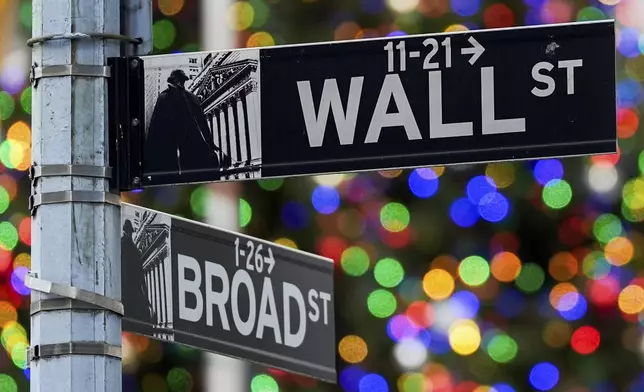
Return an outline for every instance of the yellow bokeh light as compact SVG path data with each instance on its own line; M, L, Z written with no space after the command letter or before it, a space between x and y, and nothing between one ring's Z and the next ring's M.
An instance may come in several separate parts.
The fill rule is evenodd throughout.
M0 301L0 328L4 328L8 323L17 321L17 312L15 307L10 302L6 301Z
M623 188L622 195L624 204L630 209L634 210L638 210L644 208L644 180L640 178L636 178L631 180L627 181Z
M281 245L289 247L294 249L298 249L298 247L296 243L292 240L287 238L280 238L274 241L274 242Z
M378 171L378 174L383 177L388 178L395 178L402 174L402 170L398 169L395 169L391 170L386 170Z
M419 4L419 0L387 0L387 5L392 11L400 13L404 13L413 11Z
M448 298L452 293L455 287L454 278L447 271L440 269L432 269L424 277L422 282L424 291L428 297L434 300L440 300Z
M515 178L515 172L513 164L509 163L493 163L487 165L485 173L488 177L492 178L497 187L502 189L508 187L514 182Z
M329 174L326 175L313 176L313 180L317 183L321 185L329 186L333 187L337 186L341 183L348 178L345 174Z
M637 285L629 285L624 288L620 293L618 299L618 305L621 311L627 314L636 314L643 310L644 310L644 289Z
M367 345L364 340L360 337L355 335L348 335L341 340L338 345L338 351L343 360L349 363L356 364L362 362L366 357L368 353L368 349Z
M493 387L483 385L479 386L471 391L474 392L495 392L495 390L491 388Z
M14 269L18 268L19 267L25 267L29 269L31 269L31 259L30 254L26 253L19 253L15 258L13 262Z
M628 238L622 237L615 237L608 242L604 248L606 259L609 263L617 266L621 266L626 264L632 260L634 253L634 246Z
M445 30L445 32L454 32L469 31L469 27L468 29L465 25L459 24L455 24L448 26Z
M256 32L249 37L246 44L247 47L255 47L272 46L276 44L272 35L266 32Z
M31 129L28 124L23 121L18 121L10 126L8 130L7 129L7 134L6 139L10 140L24 143L31 146Z
M255 12L254 8L249 2L245 1L241 1L232 3L228 10L228 23L232 30L241 31L248 29L252 24L254 20Z
M521 270L521 262L515 254L510 252L502 252L495 255L491 261L490 266L492 275L498 280L502 282L511 282L518 277Z
M472 320L456 320L449 329L449 333L448 334L450 346L452 347L453 351L460 355L466 356L472 354L480 347L481 339L480 331L478 325Z
M161 13L167 16L173 16L179 13L183 9L184 5L184 0L158 0L159 9Z

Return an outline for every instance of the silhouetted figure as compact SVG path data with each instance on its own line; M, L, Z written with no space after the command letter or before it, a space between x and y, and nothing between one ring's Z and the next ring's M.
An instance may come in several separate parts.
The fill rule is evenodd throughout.
M122 256L122 263L127 264L127 267L122 268L122 298L133 298L129 301L124 301L124 308L126 317L152 324L154 323L153 312L148 296L148 289L143 270L143 262L141 253L135 244L132 237L134 230L130 220L125 220L123 227L123 233L121 238Z
M213 134L198 97L185 89L185 82L190 79L181 69L172 71L167 81L169 87L159 95L152 114L145 143L145 171L149 173L160 172L184 172L197 169L218 169L220 165L218 154L219 149L214 143ZM223 167L229 167L231 163L229 157L224 156Z

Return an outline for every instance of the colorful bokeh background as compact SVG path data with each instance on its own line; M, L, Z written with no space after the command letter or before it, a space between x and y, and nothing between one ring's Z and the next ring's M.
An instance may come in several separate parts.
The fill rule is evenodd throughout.
M337 265L336 298L339 384L334 386L254 365L247 389L253 392L297 391L301 390L363 392L491 392L536 391L597 392L644 391L644 231L644 143L641 123L644 94L644 0L251 0L232 2L226 15L213 16L211 23L225 23L236 32L238 48L435 32L608 19L617 20L617 100L619 153L615 155L320 176L245 182L239 199L240 225L246 233L333 258ZM0 0L0 343L0 392L28 391L29 370L25 368L25 349L29 344L29 291L23 283L30 264L30 220L27 208L29 191L31 89L27 78L31 55L23 43L31 36L31 1ZM201 352L124 333L124 391L161 392L203 391ZM200 8L202 0L153 0L155 54L199 50ZM123 200L198 220L203 219L212 185L157 188L123 195Z

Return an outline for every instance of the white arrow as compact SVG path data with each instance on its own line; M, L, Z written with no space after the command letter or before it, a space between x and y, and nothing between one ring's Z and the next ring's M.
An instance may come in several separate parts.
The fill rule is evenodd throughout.
M485 49L473 36L470 36L468 40L472 46L468 48L461 48L461 54L466 55L473 55L469 60L469 62L472 66L478 59L484 53Z

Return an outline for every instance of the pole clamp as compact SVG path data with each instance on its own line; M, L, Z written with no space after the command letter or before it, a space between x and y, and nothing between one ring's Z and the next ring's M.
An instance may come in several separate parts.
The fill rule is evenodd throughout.
M41 359L59 356L74 355L104 356L122 359L122 347L113 345L103 342L66 342L68 343L45 344L37 345L27 348L27 367L30 367L31 362Z
M55 165L49 165L31 166L29 169L29 178L32 180L42 177L63 176L73 176L110 179L112 178L112 168L108 167L87 165L77 165L57 164Z
M25 285L32 290L47 294L52 294L64 298L81 301L86 303L98 307L98 310L108 310L120 315L124 316L124 308L121 302L111 298L87 290L52 282L37 278L35 273L28 273L25 278ZM61 310L61 308L48 310ZM41 310L43 310L41 305Z
M66 298L49 298L31 302L30 308L30 315L34 315L41 312L64 310L89 311L99 311L105 309L100 306L77 300Z
M120 206L120 195L114 194L109 192L82 190L69 190L67 191L59 191L36 194L31 195L29 201L29 209L32 216L34 215L38 206L46 204L55 204L72 202L87 203L99 203L110 204L116 206Z
M109 78L111 75L111 70L109 66L76 64L54 65L39 67L37 63L31 66L30 81L36 88L38 80L42 78L60 77L73 76L96 77Z
M39 36L30 38L26 43L28 47L32 47L36 44L56 40L70 40L95 39L114 40L126 42L135 45L139 45L143 43L143 38L134 38L119 34L99 32L91 32L87 33L79 32L74 32L72 33L62 33Z

